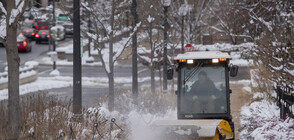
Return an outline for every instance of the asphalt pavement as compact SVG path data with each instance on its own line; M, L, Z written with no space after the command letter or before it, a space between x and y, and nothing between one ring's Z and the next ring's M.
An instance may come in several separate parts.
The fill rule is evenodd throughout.
M19 52L20 61L20 65L23 65L26 61L39 59L40 58L49 50L49 45L47 44L35 44L35 41L32 41L31 43L32 47L32 51L30 52ZM5 48L0 48L0 72L4 71L5 66L7 66L6 52Z

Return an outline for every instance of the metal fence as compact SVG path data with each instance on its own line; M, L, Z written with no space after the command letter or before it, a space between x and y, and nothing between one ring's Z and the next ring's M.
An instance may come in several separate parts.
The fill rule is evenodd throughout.
M285 120L288 117L294 118L293 109L294 99L294 95L292 94L291 93L291 88L287 87L288 88L283 88L283 89L279 87L278 86L276 90L277 96L278 102L277 102L280 109L280 118Z

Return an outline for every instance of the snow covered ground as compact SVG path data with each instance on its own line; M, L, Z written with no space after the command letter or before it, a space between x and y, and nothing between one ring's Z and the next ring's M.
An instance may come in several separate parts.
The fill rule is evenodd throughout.
M239 137L240 140L254 139L257 140L287 140L294 139L294 119L288 118L285 120L280 119L280 110L273 98L277 96L274 90L269 94L257 92L252 93L253 95L252 101L246 105L242 107L240 121L241 125ZM253 77L251 81L253 88L257 86L255 81ZM251 87L244 87L247 91L252 92Z
M280 111L277 105L267 97L266 97L265 93L255 93L253 98L254 102L249 105L243 106L241 112L241 126L242 130L240 134L240 140L254 139L259 140L263 139L270 140L277 140L275 139L283 140L287 140L294 139L294 120L289 118L285 120L281 120L280 117Z
M20 95L23 95L34 92L45 90L56 88L71 87L73 82L73 77L60 76L56 76L54 77L39 77L37 81L30 83L22 85L20 85ZM107 87L108 83L108 78L104 77L83 77L82 80L83 86L88 86L93 87L98 85ZM121 77L117 77L116 79L115 77L115 83L120 84L131 84L133 79ZM6 89L2 89L4 90L0 90L0 100L7 99L8 97L8 90ZM150 77L144 77L138 79L138 82L142 82L149 81L150 79ZM59 73L56 71L52 71L52 75L53 74ZM155 80L159 80L159 78L155 78Z

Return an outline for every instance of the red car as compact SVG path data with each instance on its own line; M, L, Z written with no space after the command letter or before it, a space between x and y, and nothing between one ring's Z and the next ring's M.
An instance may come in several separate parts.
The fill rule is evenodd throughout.
M38 32L40 30L49 30L49 23L45 21L38 21L35 26L36 32Z
M18 51L22 51L31 52L31 47L30 43L27 39L23 34L19 34L17 38L17 47Z

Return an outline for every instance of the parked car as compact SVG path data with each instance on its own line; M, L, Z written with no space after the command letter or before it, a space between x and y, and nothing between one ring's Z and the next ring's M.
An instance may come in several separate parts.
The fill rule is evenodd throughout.
M18 51L22 51L31 52L32 47L31 46L30 42L29 41L23 34L19 34L17 37L17 47Z
M23 19L28 19L33 20L34 17L31 12L26 11L26 12L23 13Z
M57 25L51 28L51 35L55 40L60 41L65 39L65 30L63 26L57 23Z
M51 36L49 33L49 30L39 30L35 35L36 44L39 44L43 41L47 41L49 44L49 38L50 40Z
M70 19L70 18L71 17L66 14L58 14L60 15L56 17L56 20L59 21L65 22L66 21Z
M66 20L63 24L63 26L65 30L65 34L68 35L73 35L73 24L69 19L67 22Z
M38 32L40 30L49 30L49 23L45 21L37 21L37 22L35 26L36 32Z
M36 32L35 34L35 29L31 28L23 28L21 31L26 38L32 40L34 40L35 36Z

